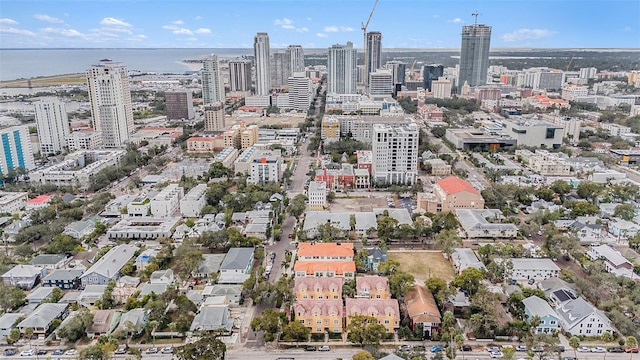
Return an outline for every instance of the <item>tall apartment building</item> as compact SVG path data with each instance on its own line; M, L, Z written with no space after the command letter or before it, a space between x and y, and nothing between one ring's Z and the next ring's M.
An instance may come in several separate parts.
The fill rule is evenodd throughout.
M216 55L212 54L203 61L202 78L202 94L203 104L209 104L217 102L221 102L224 103L225 99L225 90L222 76L221 76L219 64Z
M293 76L289 77L287 83L289 90L289 99L290 107L296 110L303 111L307 111L311 103L313 92L312 81L305 76L305 72L297 72L293 74Z
M327 71L328 87L328 93L333 94L353 94L357 92L356 84L357 74L356 58L357 53L353 46L353 42L347 42L347 45L334 44L329 50Z
M62 152L63 149L66 145L66 138L70 132L68 117L64 103L56 99L38 101L34 104L35 108L35 117L37 129L37 133L40 146L40 153L45 156Z
M372 164L373 178L375 182L386 184L413 184L417 180L418 168L418 152L419 130L418 125L414 124L395 126L384 124L374 124L373 128L372 151L373 155Z
M245 92L251 90L252 80L251 62L247 60L233 60L228 62L229 70L229 85L230 91L235 92Z
M400 61L390 61L386 63L386 68L392 71L393 77L393 81L394 85L397 84L404 84L405 82L406 64Z
M169 91L165 92L165 102L167 115L167 119L171 120L186 119L193 119L195 116L193 105L192 92L189 90L177 90L175 91Z
M580 68L580 70L579 77L583 79L591 79L596 78L597 70L597 68L591 67L587 68Z
M121 63L106 59L91 67L86 73L89 97L91 102L92 120L92 127L102 135L102 146L106 148L120 148L126 145L134 128L132 105L127 68Z
M270 52L269 37L267 33L261 32L256 34L254 41L254 52L256 75L256 82L255 91L256 95L264 96L269 95L271 89L270 66Z
M463 26L462 32L461 53L458 85L466 82L472 87L487 84L487 71L489 64L489 57L491 33L492 27L480 24L476 24L468 26Z
M368 85L370 79L369 74L381 68L382 64L382 33L375 31L373 32L368 32L366 35L366 41L365 62L364 60L365 68L365 85Z
M279 176L281 164L281 157L274 153L269 151L265 151L251 161L250 170L250 176L247 180L248 183L253 184L258 184L263 185L269 182L273 182L277 183L279 180Z
M386 95L390 96L393 92L393 75L391 71L392 70L378 69L369 73L369 94L373 96L374 95Z
M5 174L10 170L20 168L28 171L35 169L35 164L31 141L30 140L29 131L27 126L17 126L0 129L0 138L2 145L0 148L0 173Z
M311 181L308 186L307 192L308 200L308 204L309 210L313 211L320 210L324 210L327 206L327 192L326 183L323 181Z
M442 98L444 99L451 98L451 94L452 86L451 81L441 76L438 80L432 81L431 86L432 90L431 91L434 98Z
M304 58L304 54L302 46L298 45L289 45L286 50L287 53L290 60L290 68L292 74L299 72L305 72Z
M209 104L205 105L204 110L204 132L219 132L225 130L225 110L223 102L216 102Z
M271 87L280 88L286 85L288 77L291 75L291 64L290 60L289 53L282 51L272 51L271 54L270 69L271 83Z
M179 210L180 205L180 201L184 196L184 189L177 184L169 184L149 202L151 214L155 217L170 217Z
M431 65L427 65L423 66L423 88L432 91L432 82L438 79L444 75L444 69L443 65L437 64L433 64Z
M200 217L202 208L206 205L206 200L207 184L198 184L193 188L180 200L179 204L180 212L182 217Z
M74 131L69 134L66 138L66 144L70 152L81 150L94 150L98 149L102 147L102 137L100 132L94 131Z

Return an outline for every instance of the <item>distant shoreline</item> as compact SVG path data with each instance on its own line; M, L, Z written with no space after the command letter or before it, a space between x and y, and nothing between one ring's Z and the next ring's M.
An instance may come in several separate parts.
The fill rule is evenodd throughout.
M11 80L0 81L0 88L27 88L31 87L34 88L67 85L86 84L86 75L83 73L72 73L70 74L64 74L48 76L40 76L27 79L23 78ZM29 86L29 81L31 81L31 86Z

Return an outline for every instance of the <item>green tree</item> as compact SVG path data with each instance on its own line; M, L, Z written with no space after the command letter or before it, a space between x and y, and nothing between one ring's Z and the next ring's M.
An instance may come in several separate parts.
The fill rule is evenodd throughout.
M366 351L360 351L353 355L352 360L376 360L376 358L370 353Z
M414 277L410 274L402 271L395 271L388 276L389 285L392 296L397 299L403 299L407 291L414 285L415 281Z
M484 276L481 270L471 267L463 270L460 274L456 276L452 282L453 286L466 291L472 295L477 291Z
M212 334L207 334L194 342L183 345L174 349L174 356L179 360L222 360L225 358L226 350L226 345Z
M632 204L631 204L625 203L627 204L620 204L615 207L614 212L614 216L617 217L621 218L625 220L630 221L634 218L635 214L635 210Z
M283 338L286 341L297 341L295 342L303 341L307 341L309 337L311 330L299 322L294 320L295 321L291 321L285 325L282 330Z
M281 330L284 323L287 323L286 315L285 313L276 311L272 309L267 309L259 316L254 318L251 322L251 327L253 331L265 331L265 341L269 342L274 341L277 337L277 335Z
M55 303L57 303L63 296L62 290L60 288L56 287L54 287L51 294L50 299L49 297L50 302Z
M12 328L10 331L10 332L6 339L9 344L13 344L15 342L20 338L21 334L20 330L17 328Z
M26 296L24 291L19 288L12 286L0 284L0 306L5 310L11 310L23 305L25 301Z
M564 196L569 193L573 189L571 185L567 181L561 180L556 180L550 185L550 189L554 191L557 195Z
M575 217L580 216L591 215L595 214L599 211L599 207L595 204L587 201L577 201L572 204L571 215Z
M66 338L69 342L75 342L82 338L86 335L86 329L93 324L93 315L88 309L84 308L85 309L80 310L76 315L69 320L58 330L57 335L62 338Z
M588 200L593 201L598 198L598 197L604 189L602 185L600 184L588 181L584 181L586 182L581 182L578 186L576 191L578 196L583 199L587 199Z
M516 351L515 348L511 347L507 347L502 350L504 360L513 360L515 356Z
M187 279L204 259L202 252L192 239L185 239L180 246L176 249L175 253L176 273L183 279Z
M359 344L360 346L369 345L378 345L380 341L386 333L386 329L383 325L379 324L376 318L372 316L358 315L352 315L346 329L348 336L348 340L353 343Z
M435 240L442 250L442 251L449 259L453 252L455 247L462 245L462 239L458 235L456 230L452 229L448 229L439 232L436 236Z
M304 194L299 194L294 197L290 203L288 208L288 212L297 219L303 214L306 208L306 204L307 198Z
M634 336L627 336L625 339L625 344L627 348L637 348L638 346L638 341L636 337ZM633 357L632 353L630 352L631 355L630 356L631 360Z
M568 341L571 348L573 348L574 352L574 357L577 358L577 348L580 347L580 339L579 337L574 335L575 336L571 336Z

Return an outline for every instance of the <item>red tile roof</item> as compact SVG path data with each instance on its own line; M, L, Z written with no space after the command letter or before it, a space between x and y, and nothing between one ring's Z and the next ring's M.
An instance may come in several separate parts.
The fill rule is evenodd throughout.
M481 194L468 182L460 178L454 176L450 176L440 180L438 182L439 187L445 192L450 195L464 191L468 191L474 194Z
M353 243L333 243L311 242L302 242L298 244L297 256L301 257L316 256L342 256L353 257L354 253L353 247Z
M40 204L45 203L51 199L51 196L47 195L40 195L26 202L26 204Z
M305 274L312 276L317 272L323 272L330 271L334 272L336 276L343 276L346 272L355 273L356 269L355 262L353 261L305 261L297 260L294 266L294 271L305 271Z
M429 289L424 286L415 285L405 294L405 302L407 310L407 314L411 319L413 323L440 323L440 313L433 296Z

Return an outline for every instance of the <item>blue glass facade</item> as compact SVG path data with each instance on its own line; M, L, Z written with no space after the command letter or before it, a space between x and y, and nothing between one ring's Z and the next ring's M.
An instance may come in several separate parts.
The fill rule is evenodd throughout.
M20 133L18 130L14 130L13 132L16 149L19 166L23 168L24 169L26 169L23 151L20 135Z

